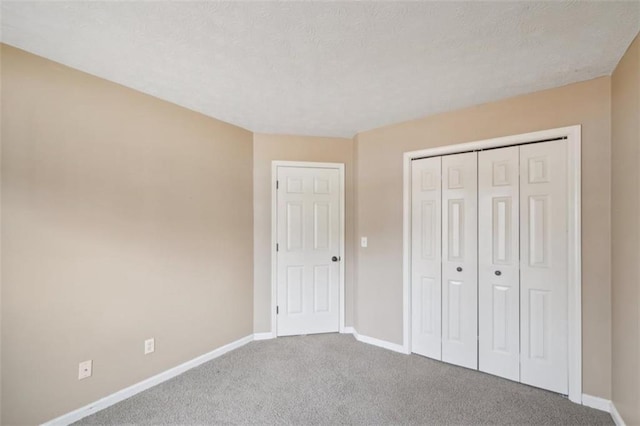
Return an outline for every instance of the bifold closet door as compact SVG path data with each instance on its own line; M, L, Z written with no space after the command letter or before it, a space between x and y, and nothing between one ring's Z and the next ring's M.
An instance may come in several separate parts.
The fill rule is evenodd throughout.
M441 156L412 161L412 170L412 287L411 291L412 297L412 352L439 360L441 359L441 177Z
M477 369L478 342L477 338L477 166L477 152L442 156L442 361L470 368Z
M521 382L564 394L568 394L568 336L567 251L568 245L567 204L567 147L565 140L554 141L520 146L520 238L521 280L520 284L521 302L520 330L521 350Z
M519 147L510 147L479 152L478 161L478 195L479 199L478 262L478 282L479 302L478 306L479 336L479 370L516 381L520 379L519 364L520 340L519 247Z

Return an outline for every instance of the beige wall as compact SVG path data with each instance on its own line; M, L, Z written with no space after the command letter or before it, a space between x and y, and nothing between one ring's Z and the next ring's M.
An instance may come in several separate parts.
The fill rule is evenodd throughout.
M400 344L402 339L402 154L407 151L466 142L578 124L582 124L582 177L583 341L583 392L605 398L611 397L611 377L610 228L610 78L604 77L598 79L491 103L360 133L357 137L357 191L356 208L358 213L356 237L365 236L369 238L369 248L356 248L357 268L356 287L357 293L355 327L362 334Z
M2 223L2 186L1 182L2 170L2 127L1 119L2 113L1 109L2 101L2 51L0 45L0 424L2 424L2 351L2 287Z
M49 420L183 362L252 333L252 252L252 133L4 45L2 49L2 320L3 424L36 423ZM78 362L89 359L94 361L94 377L77 381ZM156 353L143 356L143 339L156 338Z
M349 139L259 134L254 134L253 152L254 178L254 331L258 333L271 331L271 183L271 167L274 160L288 161L333 162L345 164L345 192L346 200L345 223L345 305L346 325L352 325L353 311L353 219L353 141Z
M628 425L640 425L640 224L640 38L636 38L612 75L612 254L612 336L613 340L612 361L612 385L613 401L618 411Z

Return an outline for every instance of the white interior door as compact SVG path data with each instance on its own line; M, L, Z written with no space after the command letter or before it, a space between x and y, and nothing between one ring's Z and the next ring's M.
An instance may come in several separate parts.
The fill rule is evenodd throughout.
M302 167L288 167L278 166L277 171L278 188L277 194L277 336L333 332L339 331L339 301L340 259L340 174L339 169Z
M478 282L479 358L479 370L516 381L520 379L519 364L520 343L519 251L519 147L510 147L479 152L478 161L478 193L479 197L478 262Z
M520 146L520 206L521 226L520 230L521 288L520 320L521 350L521 382L564 394L568 393L567 355L568 351L567 258L568 231L567 218L567 145L561 140Z
M412 352L429 357L440 360L442 355L441 348L441 157L434 157L412 161L412 168L412 319Z
M478 344L477 339L477 248L477 153L476 152L442 156L442 360L469 368L477 369Z

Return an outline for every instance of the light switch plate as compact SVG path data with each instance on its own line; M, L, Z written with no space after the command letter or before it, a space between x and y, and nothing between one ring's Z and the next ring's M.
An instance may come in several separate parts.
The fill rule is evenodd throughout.
M368 245L368 241L367 237L361 237L361 246L362 248L366 248Z
M155 340L154 338L150 338L150 339L145 340L144 345L144 354L146 355L154 352L155 350Z

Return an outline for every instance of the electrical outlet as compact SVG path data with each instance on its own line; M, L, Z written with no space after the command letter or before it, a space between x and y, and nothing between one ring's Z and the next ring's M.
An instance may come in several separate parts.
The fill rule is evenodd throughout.
M368 241L367 237L361 237L361 246L362 248L366 248L368 245Z
M81 380L90 377L92 374L92 360L88 360L80 363L79 362L78 380Z
M154 352L155 350L155 340L156 339L153 338L145 340L144 345L144 354L146 355Z

